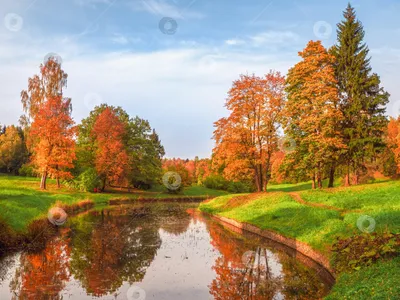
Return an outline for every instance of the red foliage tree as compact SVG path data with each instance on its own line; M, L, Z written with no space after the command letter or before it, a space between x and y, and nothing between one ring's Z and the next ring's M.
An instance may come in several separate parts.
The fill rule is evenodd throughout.
M67 170L73 168L73 161L75 158L75 140L74 142L75 131L74 122L71 116L71 106L70 99L66 99L59 96L53 96L41 105L36 114L30 130L30 141L34 143L32 161L40 174L42 174L41 188L46 190L46 178L50 176L57 179L58 188L60 186L59 178L72 178L72 174Z
M393 152L397 166L398 172L400 169L400 117L396 118L398 119L391 118L389 124L388 123L387 136L387 144L389 148Z
M129 169L130 164L128 155L126 150L126 146L124 141L124 137L126 133L126 129L124 124L112 109L106 108L97 118L91 133L95 139L97 147L95 162L96 171L102 179L103 183L102 190L104 192L107 182L121 183L124 179Z
M71 177L71 175L66 169L71 168L75 157L74 148L75 147L74 138L75 131L73 128L74 123L71 117L72 106L71 105L71 99L63 97L63 87L65 87L67 82L67 74L61 69L61 65L54 59L49 59L46 64L40 66L40 75L36 75L28 79L28 90L21 91L21 101L26 114L22 116L20 122L24 125L28 135L28 144L33 154L32 160L42 177L40 187L46 190L46 180L49 175L56 178L59 186L59 179Z

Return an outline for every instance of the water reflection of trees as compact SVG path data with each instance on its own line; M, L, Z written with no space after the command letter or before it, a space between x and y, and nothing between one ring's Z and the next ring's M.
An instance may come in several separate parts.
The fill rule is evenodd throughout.
M160 209L157 215L158 220L159 218L160 228L169 233L175 235L179 235L187 231L190 224L192 218L191 215L187 213L182 205L176 204L165 209Z
M43 250L38 253L23 253L20 257L20 264L16 271L15 277L10 284L10 289L14 295L12 299L30 299L34 300L47 299L61 299L59 294L63 289L70 278L69 269L69 263L70 251L68 234L68 230L63 230L60 237L54 239L48 242Z
M271 268L266 248L257 247L253 244L249 244L246 240L232 234L224 229L219 225L211 221L208 228L212 239L212 245L223 255L216 259L213 269L216 273L216 277L210 285L210 293L216 299L271 299L281 288L282 283L280 277L275 276ZM249 258L249 261L243 261L243 254L252 249L256 249Z
M73 240L74 244L71 263L71 272L81 283L86 290L88 294L95 296L101 296L114 292L122 285L124 281L133 282L137 282L142 280L148 267L154 258L161 244L157 226L148 215L132 220L132 216L122 215L117 216L114 214L111 216L99 216L97 221L100 222L92 228L87 226L75 231L77 233Z
M88 294L97 297L103 296L117 291L125 281L132 283L141 281L161 245L161 240L158 232L159 222L151 213L143 212L132 214L128 211L122 209L111 211L105 214L97 213L86 214L70 220L71 229L61 229L61 235L47 242L44 249L36 253L22 253L20 259L20 264L10 285L11 291L14 295L13 299L62 299L61 292L72 275L78 281Z
M307 267L296 260L293 253L282 246L264 243L262 239L255 238L247 239L242 236L228 231L219 224L212 222L207 222L209 231L212 239L212 244L222 255L216 259L213 269L216 271L216 277L209 286L211 295L216 299L313 299L319 299L326 295L328 287L324 285L316 274L316 271ZM253 255L247 256L248 260L244 259L245 252Z

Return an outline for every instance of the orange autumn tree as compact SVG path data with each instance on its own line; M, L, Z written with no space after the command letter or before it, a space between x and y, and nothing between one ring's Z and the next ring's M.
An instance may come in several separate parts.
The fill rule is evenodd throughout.
M196 165L196 172L195 174L196 182L194 182L200 185L203 184L204 180L209 176L210 176L212 172L211 167L211 160L206 158L207 159L202 159L198 160L197 158L195 159Z
M392 118L390 118L390 121L388 125L387 132L387 144L388 148L392 151L394 155L394 159L397 165L397 169L399 172L400 168L400 117L396 118L398 119Z
M281 151L278 151L274 153L272 158L271 175L274 182L279 184L283 183L286 178L284 173L281 169L281 165L283 164L285 157L285 152Z
M162 163L162 167L164 172L174 172L178 173L181 178L181 185L184 186L189 186L192 184L193 180L192 171L193 173L193 166L190 162L190 160L186 160L179 158L174 158L170 159L163 159Z
M340 151L345 148L342 137L338 129L338 123L344 118L338 107L338 90L333 68L334 56L330 55L320 42L310 41L305 49L298 55L303 59L290 70L287 77L287 92L288 98L285 109L285 132L287 136L295 141L296 147L293 152L289 153L286 158L290 160L297 170L302 169L306 171L313 180L314 186L317 180L318 187L322 187L323 168L338 159Z
M6 172L16 172L27 159L27 153L21 129L13 125L11 126L5 127L5 130L3 134L0 133L0 169L4 168Z
M253 180L258 191L266 191L268 182L271 176L271 161L273 153L277 150L278 139L277 132L285 99L284 92L285 78L278 72L272 71L263 78L252 75L241 75L239 80L234 81L225 105L230 112L230 115L215 122L214 138L217 144L213 150L213 163L216 168L224 167L223 174L228 180Z
M124 138L126 135L126 129L124 123L120 120L115 112L111 108L107 107L97 118L94 125L91 133L96 142L97 148L95 158L95 167L97 172L103 183L102 187L102 191L104 191L107 183L120 183L125 179L130 165L125 143Z
M72 163L75 157L74 148L74 131L73 127L74 123L71 117L72 108L71 103L71 99L63 97L63 89L66 85L67 81L67 74L61 69L61 65L54 59L49 59L45 64L40 66L40 75L35 75L28 80L28 90L21 91L21 99L25 113L21 118L20 122L25 127L28 137L28 145L32 153L32 161L38 172L42 177L40 185L41 189L46 189L46 181L48 176L56 178L59 186L59 179L72 177L67 169L73 167Z
M30 131L31 140L34 144L32 157L32 161L38 171L42 176L41 188L46 189L46 178L49 176L57 179L57 186L60 187L60 179L69 179L73 175L67 170L73 168L73 162L75 158L75 139L74 141L75 131L74 122L71 116L72 107L69 99L62 98L61 96L55 96L48 99L39 109L32 124Z

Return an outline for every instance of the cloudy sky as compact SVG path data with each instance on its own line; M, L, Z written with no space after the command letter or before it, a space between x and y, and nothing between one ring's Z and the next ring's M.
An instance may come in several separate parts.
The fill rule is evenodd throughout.
M288 0L64 0L0 0L0 15L3 21L0 27L0 124L16 124L22 111L19 95L22 89L27 89L27 78L38 72L40 64L50 52L61 56L63 68L69 75L68 86L65 95L73 99L73 115L76 122L87 116L94 105L105 102L112 105L121 106L132 116L137 115L148 120L158 132L166 149L167 157L206 157L211 155L213 122L227 114L223 104L232 81L242 73L262 75L273 69L286 73L291 66L298 61L297 52L303 49L309 40L322 40L325 46L330 47L336 41L336 25L340 20L348 1ZM364 25L366 32L366 41L370 49L372 69L380 75L384 86L391 94L391 102L388 107L388 115L398 115L400 110L400 28L398 17L400 10L400 0L359 0L351 1Z

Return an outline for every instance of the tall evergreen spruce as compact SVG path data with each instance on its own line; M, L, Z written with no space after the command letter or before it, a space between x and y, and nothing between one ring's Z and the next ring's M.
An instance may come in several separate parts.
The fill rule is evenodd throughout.
M337 44L331 48L332 54L336 57L335 68L336 78L338 82L339 97L340 99L339 104L345 120L341 123L341 129L347 148L342 158L347 167L346 185L350 185L350 173L353 172L357 183L362 172L366 170L365 166L365 162L373 157L376 152L383 148L384 144L382 137L384 129L388 122L385 115L386 107L390 96L380 85L381 81L378 75L371 72L370 59L368 56L369 50L363 41L365 33L361 22L357 20L354 8L349 4L344 14L344 20L338 24L338 37Z

